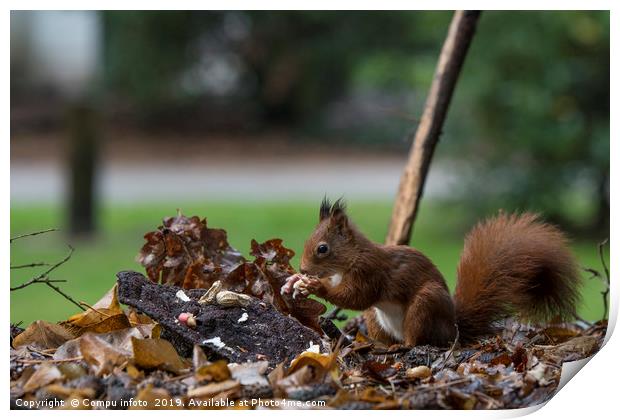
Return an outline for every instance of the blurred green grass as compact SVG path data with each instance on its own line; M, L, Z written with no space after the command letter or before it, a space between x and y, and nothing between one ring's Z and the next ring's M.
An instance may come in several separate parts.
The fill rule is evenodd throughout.
M176 207L163 204L118 205L100 209L100 234L89 240L69 240L61 231L18 240L11 244L11 265L38 262L56 262L66 255L68 242L76 249L72 258L55 272L52 278L68 280L59 286L77 300L93 303L114 285L116 272L128 269L143 271L134 259L143 242L143 234L156 228L164 217L176 214ZM214 203L177 203L185 215L207 217L208 226L227 229L230 244L247 255L251 238L261 241L276 237L282 238L286 246L300 253L305 239L315 226L319 203L265 203L218 202ZM461 209L427 201L422 207L415 226L412 244L430 257L440 269L453 290L457 263L468 224L463 218ZM38 319L60 321L77 312L77 308L43 284L36 284L11 293L10 310L11 322L23 321L24 325ZM11 209L11 237L63 225L62 208L46 206L21 206L13 205ZM349 213L360 229L375 241L384 241L392 203L349 201ZM585 283L579 314L585 319L596 320L602 316L601 282L584 275ZM596 241L582 241L574 242L573 248L582 266L600 269ZM17 286L43 270L39 269L11 270L11 287ZM295 268L299 265L298 254L293 261Z

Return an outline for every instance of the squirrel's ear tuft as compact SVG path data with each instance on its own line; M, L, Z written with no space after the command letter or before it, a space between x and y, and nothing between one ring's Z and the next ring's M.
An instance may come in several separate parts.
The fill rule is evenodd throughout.
M320 215L319 220L321 221L329 217L330 216L331 208L331 204L327 196L324 196L324 197L321 203L319 217Z
M329 218L331 224L337 225L342 227L346 227L348 225L348 221L346 213L346 204L342 198L337 199L332 205L329 199L325 196L321 203L319 217L320 215L320 221L322 221Z
M335 203L331 206L330 213L333 217L339 214L345 214L346 210L346 204L343 199L342 197L338 199L337 199Z
M342 198L340 198L331 206L330 213L330 225L337 227L339 231L343 232L348 229L349 225L348 218L346 214L346 205Z

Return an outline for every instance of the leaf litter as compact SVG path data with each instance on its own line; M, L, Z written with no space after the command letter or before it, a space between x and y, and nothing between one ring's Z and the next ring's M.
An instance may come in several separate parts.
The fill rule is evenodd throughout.
M206 220L179 214L145 235L145 243L137 257L149 279L136 272L120 272L117 283L96 304L60 323L37 320L24 329L11 325L10 375L12 408L19 408L17 400L39 403L78 401L77 408L256 408L256 400L270 408L300 408L299 402L315 402L311 407L350 409L398 409L402 408L485 409L516 408L539 404L552 397L558 386L562 363L589 357L601 347L606 331L606 321L565 323L540 327L506 319L502 333L465 347L455 343L450 348L386 346L368 339L362 317L354 317L340 330L322 315L327 307L316 300L280 294L281 288L295 271L289 262L295 254L278 239L251 243L251 262L228 243L225 230L208 228ZM106 404L95 407L87 402L95 400Z

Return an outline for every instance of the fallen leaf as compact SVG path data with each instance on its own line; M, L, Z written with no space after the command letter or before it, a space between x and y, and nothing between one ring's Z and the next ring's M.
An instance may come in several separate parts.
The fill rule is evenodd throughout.
M546 328L542 332L543 334L552 339L554 344L562 343L578 335L579 331L572 329L561 327L555 326L551 326Z
M180 408L175 404L173 404L174 400L170 396L169 392L163 388L154 388L152 384L149 384L137 393L135 398L136 404L131 405L130 410L135 409L146 409L150 410L161 409L175 409Z
M133 349L133 359L136 366L143 369L162 369L177 374L185 368L185 364L169 341L162 339L139 339L131 337Z
M129 356L131 356L133 352L131 337L140 338L145 338L144 336L138 327L134 327L100 334L88 333L95 336L115 349ZM62 359L67 359L81 356L80 347L80 342L81 336L72 340L68 341L57 349L53 356L53 358L57 360Z
M61 372L53 363L40 363L35 369L34 373L29 377L28 381L24 384L23 389L26 393L34 391L57 380L64 378Z
M60 370L63 375L67 380L71 380L79 378L87 374L88 373L85 367L81 364L72 362L62 363L57 364L58 369Z
M392 364L378 362L373 360L368 360L362 364L362 368L363 372L372 378L380 382L387 383L387 378L391 377L396 373L395 369L390 365Z
M218 360L218 361L200 366L195 372L195 375L198 381L208 380L211 381L211 380L219 382L229 379L231 377L231 373L228 368L227 361L223 360Z
M109 344L94 334L88 333L80 337L79 342L79 348L84 360L94 368L95 374L99 376L104 374L111 373L114 367L119 366L126 362L129 358L127 354L122 352L117 348Z
M206 385L198 387L188 391L187 396L190 398L201 398L212 397L223 392L232 391L236 391L240 389L240 385L239 381L230 379L222 382L213 383Z
M64 327L60 325L39 320L29 325L22 333L15 337L12 343L13 347L17 348L23 346L29 346L38 349L44 349L57 348L67 341L73 339L74 335Z
M582 359L590 356L597 350L599 346L597 338L592 336L579 336L565 342L554 346L535 346L536 349L542 349L544 352L544 356L551 359L556 363L571 361Z
M307 365L313 366L323 371L329 371L334 365L334 357L326 354L322 354L313 352L305 351L293 360L292 360L288 369L287 374L291 374Z
M225 230L208 228L206 219L201 220L198 216L186 217L179 211L176 217L164 217L163 224L156 230L144 235L146 242L141 249L136 259L146 269L148 277L153 281L180 286L184 288L207 288L223 274L227 274L232 268L245 261L242 255L228 244Z
M232 363L228 365L232 378L239 381L241 385L255 387L269 387L269 383L265 375L268 367L268 361L259 361L250 363L238 364Z
M84 388L79 388L69 387L59 384L52 384L45 387L45 391L59 398L65 399L70 396L74 397L78 397L85 399L93 399L96 395L96 391L93 389L88 387Z
M195 344L193 348L192 360L192 364L194 371L196 371L202 366L208 363L208 360L205 354L203 349L197 344Z
M81 313L73 315L66 321L61 324L72 332L75 336L79 336L87 332L93 332L97 333L108 332L120 329L131 327L131 323L123 311L118 300L117 291L117 284L110 290L93 306Z

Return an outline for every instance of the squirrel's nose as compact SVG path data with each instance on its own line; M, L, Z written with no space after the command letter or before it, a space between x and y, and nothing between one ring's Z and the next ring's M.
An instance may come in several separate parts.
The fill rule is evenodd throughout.
M305 268L300 267L299 273L302 274L306 275L307 274L308 274L307 270L303 269Z

